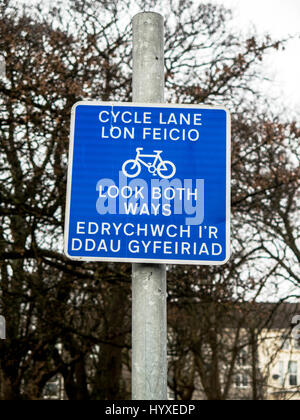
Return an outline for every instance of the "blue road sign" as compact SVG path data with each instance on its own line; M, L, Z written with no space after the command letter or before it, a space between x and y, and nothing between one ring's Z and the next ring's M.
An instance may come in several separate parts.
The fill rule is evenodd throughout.
M221 107L187 105L95 102L77 102L72 109L68 175L64 252L69 258L77 260L89 260L181 264L223 264L228 260L230 251L230 116L228 111Z

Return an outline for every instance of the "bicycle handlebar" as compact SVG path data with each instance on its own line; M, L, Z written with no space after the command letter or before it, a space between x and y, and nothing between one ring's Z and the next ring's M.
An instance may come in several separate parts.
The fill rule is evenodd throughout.
M140 148L136 148L136 152L139 152L143 150L145 148L141 147L138 147ZM153 152L159 154L163 152L162 150L153 150Z

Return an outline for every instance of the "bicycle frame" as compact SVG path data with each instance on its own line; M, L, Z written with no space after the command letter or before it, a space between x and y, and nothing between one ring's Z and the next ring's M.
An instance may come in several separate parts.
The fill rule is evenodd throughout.
M151 174L156 175L158 174L161 178L165 178L167 179L171 177L175 174L176 170L175 166L172 162L163 160L161 154L164 152L160 150L153 150L154 154L142 154L141 152L144 148L136 148L136 155L134 159L130 159L124 162L122 166L122 170L125 175L131 178L136 176L140 173L142 165L146 167ZM143 158L152 158L154 161L146 162ZM131 165L128 173L127 168L128 163Z
M137 154L135 160L139 162L148 168L150 166L156 167L158 160L159 162L163 162L163 161L160 155L163 152L161 151L157 151L156 154L151 154L149 155L140 153L140 149L137 149ZM149 157L154 158L153 164L147 164L144 160L140 159L144 157Z

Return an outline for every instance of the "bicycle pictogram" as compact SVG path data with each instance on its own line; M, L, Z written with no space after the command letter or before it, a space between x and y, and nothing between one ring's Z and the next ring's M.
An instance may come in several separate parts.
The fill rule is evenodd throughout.
M161 178L168 179L174 176L176 172L176 167L171 161L163 160L161 156L163 150L153 150L154 154L142 154L143 148L137 148L136 151L137 153L135 159L129 159L124 162L122 166L122 170L125 176L132 178L136 177L141 173L142 165L146 166L149 172L154 175L159 175ZM149 162L144 160L143 158L149 158L154 159Z

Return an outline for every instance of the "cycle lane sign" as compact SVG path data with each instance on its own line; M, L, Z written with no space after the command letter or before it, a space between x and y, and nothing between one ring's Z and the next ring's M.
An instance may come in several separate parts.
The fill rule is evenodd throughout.
M83 260L180 264L224 264L229 259L230 251L230 114L225 108L199 105L150 104L83 101L75 104L72 108L65 221L64 252L70 259Z

